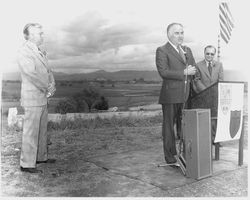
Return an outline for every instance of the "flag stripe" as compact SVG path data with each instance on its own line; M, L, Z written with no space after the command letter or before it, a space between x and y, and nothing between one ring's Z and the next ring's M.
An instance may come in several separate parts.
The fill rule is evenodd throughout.
M224 6L226 10L229 15L228 15L230 22L232 26L233 27L234 27L233 22L233 18L230 10L229 9L228 5L225 3L224 2Z
M221 32L223 32L225 36L226 36L229 41L230 38L230 34L229 36L226 30L222 25L223 24L220 24L221 30Z
M227 43L228 43L228 39L226 38L222 32L221 30L220 33L220 34L223 40Z
M227 3L223 2L219 4L219 16L220 28L220 32L221 38L226 42L224 43L228 43L230 39L232 30L234 28L233 19L232 15L230 11Z
M221 21L227 30L229 35L231 35L231 30L233 29L230 29L226 22L224 20L221 16L220 14L219 16Z
M233 23L233 19L228 7L227 4L224 3L223 5L225 6L221 7L223 14L228 22L232 28L234 27Z
M223 9L220 5L219 9L220 8L221 13L220 13L225 20L227 22L228 26L232 26L229 28L233 28L233 23L232 23L230 18L228 16L225 10L223 10Z
M231 18L233 18L230 10L229 9L228 4L224 3L223 4L225 8L229 14Z

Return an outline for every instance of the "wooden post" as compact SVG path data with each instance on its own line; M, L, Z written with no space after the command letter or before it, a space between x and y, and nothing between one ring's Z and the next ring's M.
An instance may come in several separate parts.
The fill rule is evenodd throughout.
M245 121L245 117L247 117L243 115L242 129L241 134L239 141L239 145L238 160L238 165L241 166L243 165L243 153L244 137L244 133L245 127L244 129Z
M219 156L220 152L219 154L220 150L220 144L219 143L215 143L215 160L219 160Z

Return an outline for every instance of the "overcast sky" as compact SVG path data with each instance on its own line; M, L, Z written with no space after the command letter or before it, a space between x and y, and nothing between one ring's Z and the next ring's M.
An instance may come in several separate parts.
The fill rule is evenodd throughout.
M43 25L45 34L45 41L43 48L48 52L50 65L54 71L60 71L70 73L88 72L101 69L108 71L125 70L156 70L155 63L155 51L157 47L167 42L166 32L166 28L169 23L175 22L179 22L184 25L185 37L184 43L191 48L197 62L203 58L203 49L208 43L217 46L217 39L219 31L219 23L218 6L220 1L214 0L177 0L87 0L45 0L41 1L33 0L25 0L13 1L9 0L0 7L4 9L0 17L8 22L7 29L1 33L3 41L1 49L3 50L4 57L2 61L4 67L2 67L4 72L15 71L19 70L15 62L16 51L23 42L22 30L25 24L31 22L37 22ZM246 24L249 26L247 5L247 1L234 0L228 3L235 21L235 25L230 42L226 47L221 41L222 47L222 59L225 69L244 69L246 62L241 60L243 55L247 56L244 52L244 48L249 40L249 35L247 31ZM242 49L242 53L238 52Z

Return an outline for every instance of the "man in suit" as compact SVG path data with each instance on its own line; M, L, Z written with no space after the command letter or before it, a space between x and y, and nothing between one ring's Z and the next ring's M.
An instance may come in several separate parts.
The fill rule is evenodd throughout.
M216 49L213 45L209 45L204 48L204 57L205 59L197 63L197 67L199 76L200 78L193 82L194 83L193 87L196 93L198 93L215 83L219 81L223 81L223 66L221 62L214 61L214 57L216 53ZM214 145L215 133L216 135L217 120L212 118L211 123L211 125L212 141ZM220 142L218 145L221 146Z
M48 63L46 55L39 48L43 41L43 34L42 25L35 23L30 23L25 26L23 32L26 41L19 50L17 61L21 74L22 81L21 90L21 105L24 109L25 112L24 117L24 121L21 152L20 161L20 167L21 171L32 173L39 173L43 171L36 169L36 164L43 163L54 163L55 159L48 159L47 144L47 120L48 116L47 105L48 97L53 95L56 89L53 75Z
M214 60L214 57L216 53L216 49L214 46L210 45L209 45L205 47L204 51L204 55L205 59L197 63L197 67L200 78L194 82L194 90L198 93L205 89L211 85L219 81L223 81L223 68L222 63L218 62Z
M190 48L186 46L182 46L184 38L184 32L182 24L177 23L173 23L168 25L167 30L168 42L164 45L157 48L156 53L156 63L157 69L160 75L163 80L162 87L160 92L159 103L162 104L163 118L162 130L163 142L165 161L169 164L176 163L176 158L174 157L177 153L176 151L176 147L174 129L174 124L178 125L177 126L177 133L180 134L182 109L189 95L190 87L191 76L196 74L195 62Z

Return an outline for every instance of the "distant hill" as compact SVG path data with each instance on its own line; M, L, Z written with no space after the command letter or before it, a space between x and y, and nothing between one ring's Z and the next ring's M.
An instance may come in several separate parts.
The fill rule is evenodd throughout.
M104 70L101 70L89 73L69 74L61 72L53 72L54 76L56 80L67 80L65 81L83 80L108 79L117 81L120 80L126 81L127 80L131 80L138 79L142 78L147 81L161 81L161 79L157 71L144 71L128 70L124 70L113 72L108 72ZM224 70L224 80L227 81L247 81L246 77L248 77L246 73L235 70ZM3 80L19 80L21 79L20 74L19 72L14 72L12 73L3 73Z
M3 73L2 76L3 80L21 80L21 77L20 72L12 72L10 73Z
M69 80L67 81L76 80L87 80L104 79L117 80L115 81L122 80L131 80L143 78L145 80L157 81L160 80L160 76L159 76L157 71L139 71L129 70L125 70L114 72L108 72L104 70L100 70L98 71L97 71L89 73L71 74L55 73L54 74L56 80Z
M64 73L60 72L55 72L53 73L55 78L55 80L65 80L69 81L76 80L87 80L104 79L117 80L115 81L122 80L131 80L143 78L144 80L151 81L159 81L161 80L159 75L157 71L140 71L128 70L124 70L113 72L108 72L104 70L100 70L93 72L89 73L69 74ZM19 72L15 72L13 73L4 73L3 76L3 80L20 80L20 74Z

